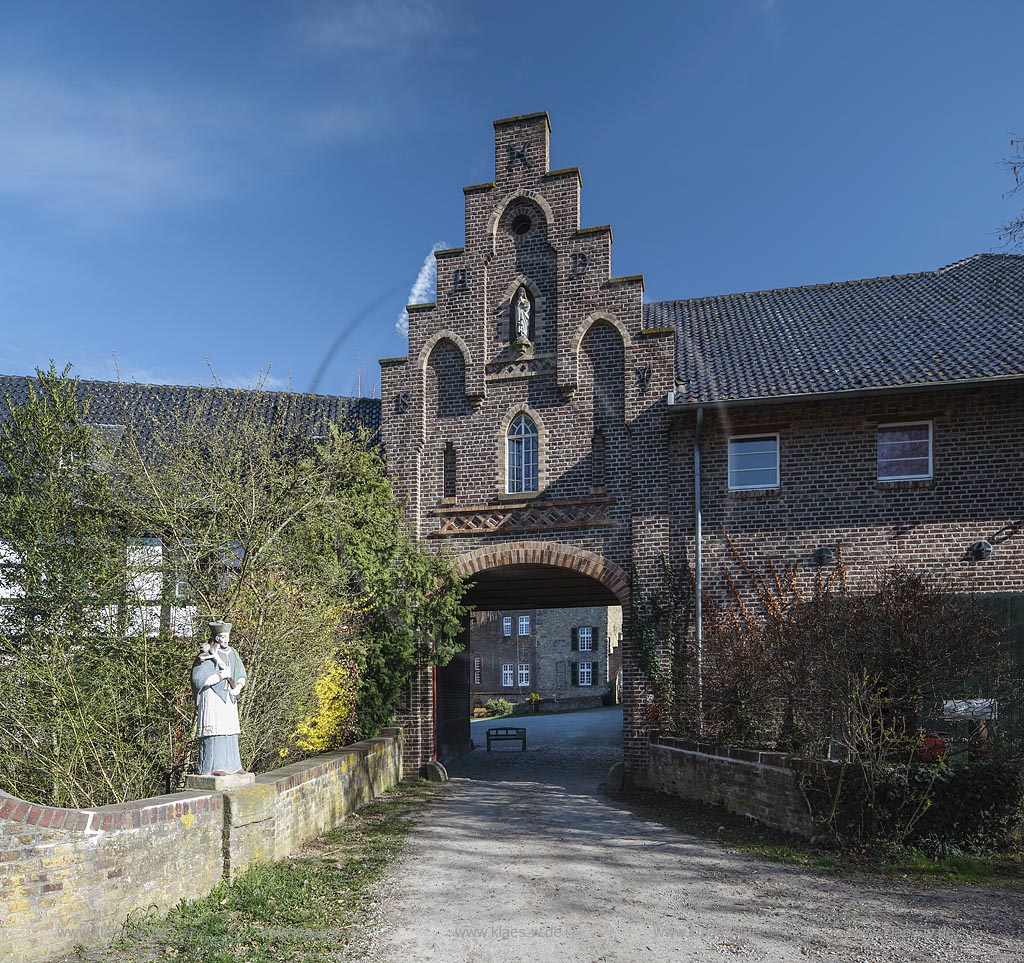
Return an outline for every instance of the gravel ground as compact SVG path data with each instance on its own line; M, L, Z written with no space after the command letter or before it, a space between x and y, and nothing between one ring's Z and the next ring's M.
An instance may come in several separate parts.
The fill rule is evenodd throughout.
M525 754L516 748L473 752L451 767L452 789L419 824L384 888L382 930L370 953L380 963L519 963L640 963L738 958L769 961L827 960L848 963L903 963L907 961L1024 961L1024 896L1021 892L984 887L913 886L887 881L810 874L729 852L719 846L636 816L604 794L600 784L619 754L615 746L532 740Z

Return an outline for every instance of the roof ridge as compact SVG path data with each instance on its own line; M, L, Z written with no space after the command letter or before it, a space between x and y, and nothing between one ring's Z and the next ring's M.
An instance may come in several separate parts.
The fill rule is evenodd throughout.
M330 399L357 402L364 401L380 401L380 399L358 396L335 395L284 389L227 387L215 385L191 385L126 381L116 381L79 378L78 383L84 386L94 385L112 387L153 388L175 390L191 390L217 392L258 392L310 398ZM38 377L34 375L6 374L0 373L0 379L23 380L38 381Z
M1024 254L1000 254L992 252L980 252L939 268L926 271L908 273L793 286L770 289L760 289L728 293L645 303L644 307L652 307L663 304L682 304L749 297L792 292L838 288L850 286L939 275L972 261L987 257L1004 258L1019 258L1024 262Z

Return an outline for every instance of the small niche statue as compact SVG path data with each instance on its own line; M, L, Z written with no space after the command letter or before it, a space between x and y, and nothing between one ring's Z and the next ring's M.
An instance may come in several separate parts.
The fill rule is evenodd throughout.
M199 743L198 774L203 775L225 776L244 772L240 759L239 744L240 725L236 701L246 683L246 672L240 656L230 645L231 623L220 621L209 622L210 640L202 642L191 672L191 683L197 710L197 724L196 733Z
M521 345L529 344L529 337L531 314L531 307L530 300L525 287L520 287L513 301L514 327L514 343Z

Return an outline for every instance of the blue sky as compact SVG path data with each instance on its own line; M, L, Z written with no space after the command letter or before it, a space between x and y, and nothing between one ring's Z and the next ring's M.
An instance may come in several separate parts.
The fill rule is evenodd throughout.
M28 373L52 359L86 377L205 384L212 370L226 384L252 384L270 367L270 385L306 390L341 332L353 328L324 371L317 389L338 395L377 390L380 357L406 354L397 323L425 256L435 243L463 244L462 186L492 179L492 119L546 109L552 119L552 165L583 168L583 225L613 224L615 274L645 273L649 301L929 270L981 251L1001 249L996 230L1013 213L1009 174L1000 165L1012 130L1024 131L1018 59L1024 4L1014 2L820 2L812 0L719 0L623 3L516 0L503 4L448 0L296 0L292 2L3 2L0 9L0 373Z

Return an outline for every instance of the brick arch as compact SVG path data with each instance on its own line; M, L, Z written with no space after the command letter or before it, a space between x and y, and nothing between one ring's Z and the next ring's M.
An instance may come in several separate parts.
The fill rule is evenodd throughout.
M571 349L577 356L584 339L589 332L596 324L605 323L616 329L620 336L625 347L632 346L632 338L627 328L614 314L604 311L596 311L587 316L581 323L574 334Z
M570 344L570 351L568 362L560 372L560 389L571 393L575 391L579 381L579 355L585 338L598 324L605 324L613 328L618 334L622 341L624 349L631 348L633 340L627 327L611 312L600 310L592 313L582 320L577 327Z
M468 577L491 568L516 565L539 565L559 567L590 577L604 586L615 595L621 605L626 606L629 600L630 588L629 576L620 566L593 552L580 548L555 542L534 540L522 540L502 543L473 550L457 557L454 562L455 571L462 577Z
M496 205L488 219L487 230L491 238L492 250L498 227L505 212L510 206L518 202L531 203L540 209L545 219L549 233L549 245L551 241L550 232L556 220L552 207L546 198L538 192L529 190L520 190L509 195Z
M464 340L456 333L450 330L443 330L436 333L426 341L420 351L417 363L420 370L424 371L430 356L439 343L446 340L452 343L462 353L468 377L472 364L472 357L469 349Z
M416 364L419 375L419 387L421 398L425 382L427 366L431 355L440 342L449 341L462 353L465 366L465 395L474 408L486 394L482 374L482 367L474 364L470 349L462 337L452 330L445 329L435 333L424 343L418 355Z

